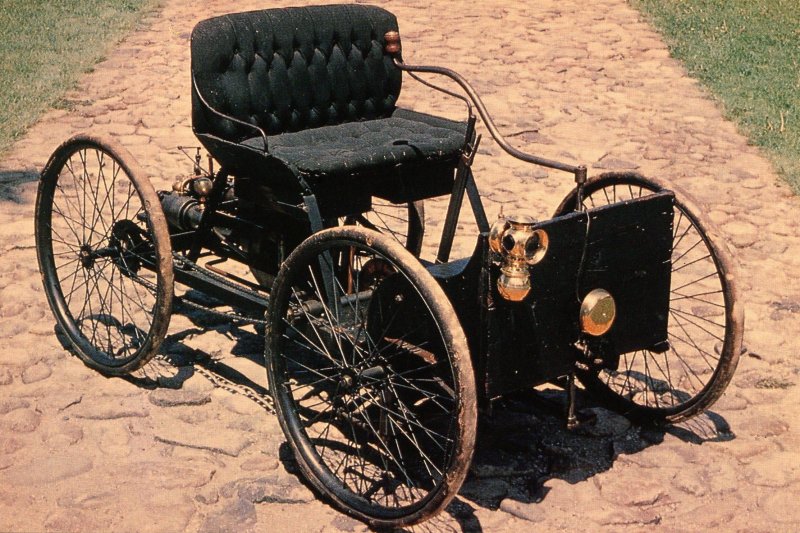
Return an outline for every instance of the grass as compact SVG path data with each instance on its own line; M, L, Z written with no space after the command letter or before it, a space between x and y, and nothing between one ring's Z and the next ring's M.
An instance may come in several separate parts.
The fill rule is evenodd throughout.
M664 36L673 56L683 61L691 75L706 85L722 104L726 117L736 122L752 143L764 149L778 171L800 195L800 52L800 0L629 0L646 15Z
M64 93L74 87L80 75L91 70L93 65L102 58L107 49L134 27L144 14L156 7L156 0L0 0L0 156L47 109L58 104Z

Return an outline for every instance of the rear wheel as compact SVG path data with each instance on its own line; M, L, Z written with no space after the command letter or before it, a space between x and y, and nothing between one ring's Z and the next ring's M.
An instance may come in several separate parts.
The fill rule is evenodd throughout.
M363 228L347 226L321 231L303 242L285 262L272 290L267 352L270 384L282 428L307 479L340 509L376 527L395 527L417 523L440 511L456 495L467 473L474 445L476 426L476 395L471 362L464 332L442 289L415 258L391 237Z
M367 212L348 216L339 220L342 225L356 225L377 231L391 237L414 255L418 257L421 252L424 233L424 201L419 201L402 204L395 204L375 198L372 203L372 209ZM253 258L254 262L275 267L272 273L253 264L250 268L252 275L262 287L268 288L272 286L275 278L275 273L280 263L280 252L277 244L269 239L261 238L246 237L243 243L243 247Z
M356 224L389 235L415 256L419 256L421 252L425 226L424 221L424 201L411 202L404 204L394 204L384 200L373 198L372 209L366 213L345 217L344 224Z
M73 350L90 366L106 374L121 375L140 368L154 355L164 337L169 323L173 286L173 274L168 229L158 198L150 182L128 152L114 142L79 135L62 144L53 154L41 175L36 205L36 245L39 264L48 301L59 325L66 335Z
M676 196L674 209L670 301L668 324L668 350L656 352L644 350L620 354L618 369L579 373L578 377L587 389L617 411L643 422L680 421L700 413L712 405L723 393L735 371L741 349L744 321L741 304L737 300L734 272L727 251L711 225L701 216L702 212L685 193L633 173L600 175L588 181L584 189L583 206L587 209L644 196L666 189L674 190ZM575 210L576 198L573 191L556 210L556 216Z

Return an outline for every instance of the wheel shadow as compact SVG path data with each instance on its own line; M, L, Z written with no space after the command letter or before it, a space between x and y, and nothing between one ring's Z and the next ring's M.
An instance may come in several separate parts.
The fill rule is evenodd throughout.
M531 390L508 395L496 403L490 411L481 413L475 452L469 474L458 495L443 513L421 524L394 530L399 533L478 533L484 531L477 514L478 509L502 510L504 501L532 504L545 503L550 489L545 486L548 480L559 479L575 484L610 469L620 455L633 455L649 447L660 444L668 434L688 443L696 444L733 440L735 436L725 419L716 413L708 412L683 423L660 427L637 426L623 416L613 413L594 403L582 390L578 390L578 418L581 424L572 431L566 428L567 393L559 389ZM509 512L523 519L539 519L534 507L527 518L519 507L510 506ZM293 459L288 453L283 463L292 469Z
M160 388L179 389L183 387L184 383L196 374L201 373L216 383L229 383L262 397L270 396L265 379L260 383L224 362L228 355L249 360L259 365L264 366L264 342L263 327L257 326L254 332L241 321L235 321L200 310L178 304L173 310L173 315L178 314L189 319L192 326L176 331L172 327L172 332L165 337L157 354L141 368L131 373L117 377L138 387L149 390ZM193 348L185 342L192 337L209 333L228 337L234 341L234 346L225 357L219 358L201 349ZM78 357L68 337L57 323L53 328L57 340L63 349ZM210 306L219 304L209 299L206 303Z
M717 413L709 412L679 424L660 427L639 426L597 404L582 390L577 390L579 427L572 430L566 428L567 394L564 390L552 388L545 390L529 390L508 395L494 403L492 410L481 412L475 451L469 474L458 495L444 512L418 525L396 530L409 533L482 532L483 528L477 515L479 509L495 510L504 508L503 501L526 504L545 503L550 489L545 486L548 480L557 479L575 484L610 469L619 456L636 454L663 441L668 434L692 445L732 440L735 436L726 420ZM186 381L198 372L215 381L231 384L263 398L270 395L266 382L257 382L225 362L225 357L218 358L204 351L188 346L184 341L193 336L210 332L228 337L234 342L230 354L263 365L263 329L250 327L198 310L185 308L177 310L191 321L191 326L166 336L161 353L138 372L122 378L142 388L181 388ZM284 442L280 448L279 459L284 469L321 500L326 500L302 475L288 444ZM518 506L507 512L520 513Z
M34 170L28 169L26 170L10 170L0 171L0 201L9 201L13 203L20 204L25 203L25 199L21 188L24 184L37 181L39 177L39 173Z
M174 331L165 337L159 354L138 372L122 378L144 388L181 388L184 382L199 372L216 384L231 384L258 397L265 397L270 395L265 379L260 383L225 362L228 356L247 359L264 367L264 335L263 326L256 326L255 331L246 327L248 322L236 320L177 303L173 312L189 319L191 326L178 331ZM216 357L201 349L191 347L185 341L195 336L210 333L233 339L233 348L223 357ZM221 304L210 298L206 298L202 303L212 308ZM204 299L202 294L191 291L193 299Z
M578 427L572 430L566 428L567 393L561 389L526 391L509 395L496 403L491 413L481 414L475 453L469 475L457 498L446 511L460 524L462 532L478 532L483 531L473 512L479 507L494 510L501 508L506 500L528 504L545 502L550 489L545 486L547 480L556 479L575 484L610 469L619 456L636 454L649 447L662 443L666 435L671 435L687 443L698 444L733 440L735 436L726 420L717 413L709 412L679 424L662 426L641 426L596 404L583 390L578 390ZM511 513L522 512L517 506Z

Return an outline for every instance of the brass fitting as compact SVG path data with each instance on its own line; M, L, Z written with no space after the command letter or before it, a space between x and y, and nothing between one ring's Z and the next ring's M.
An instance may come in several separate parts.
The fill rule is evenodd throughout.
M547 234L544 230L534 228L536 221L530 216L514 216L506 217L501 215L490 229L489 244L491 250L502 257L501 275L498 279L498 290L503 297L511 301L522 301L530 291L530 273L528 267L536 264L542 260L546 254L549 241Z
M580 315L581 329L586 333L593 336L600 336L606 333L610 329L614 322L616 317L616 306L615 301L611 294L604 289L599 288L591 291L585 296L581 304L580 311Z
M401 45L400 36L399 32L395 31L390 31L385 33L384 37L385 41L385 50L387 54L395 55L399 53L401 49Z

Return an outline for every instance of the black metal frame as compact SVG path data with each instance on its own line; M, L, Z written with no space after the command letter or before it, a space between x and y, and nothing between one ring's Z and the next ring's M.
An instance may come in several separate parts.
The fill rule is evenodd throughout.
M435 263L427 268L445 290L466 331L475 367L480 403L522 386L533 386L564 376L573 376L576 365L587 365L582 352L571 343L542 358L541 348L528 347L527 355L505 358L501 353L512 345L531 343L530 331L537 322L533 305L509 303L498 294L495 282L499 274L499 266L489 249L488 240L490 225L471 169L481 138L474 133L477 118L473 112L473 104L491 135L501 148L512 156L523 161L572 174L576 183L577 209L581 209L582 188L586 180L586 166L565 164L522 152L510 145L500 133L477 93L462 76L447 68L408 65L395 58L395 66L417 78L414 73L431 73L447 76L463 88L468 97L460 96L420 79L426 85L464 100L468 108L468 125L465 146L456 168L452 189ZM232 188L226 168L208 176L213 179L213 189L204 202L204 207L194 229L173 233L171 237L174 250L183 250L176 257L175 280L262 318L268 307L268 295L265 289L217 269L196 265L204 248L221 262L230 259L255 267L247 252L231 246L213 232L216 226L250 233L264 231L266 225L259 221L240 217L237 213L238 199L228 199L228 191ZM275 201L261 208L269 212L279 212L297 222L300 234L306 237L334 223L323 219L316 195L306 186L301 204L292 205ZM469 200L479 233L476 247L472 257L450 261L450 254L465 193ZM588 238L589 215L578 212L572 220L582 220L583 240ZM555 328L567 330L577 341L574 322ZM522 321L521 335L509 330L508 324ZM292 250L284 250L280 257L284 258ZM584 242L579 234L574 241Z

